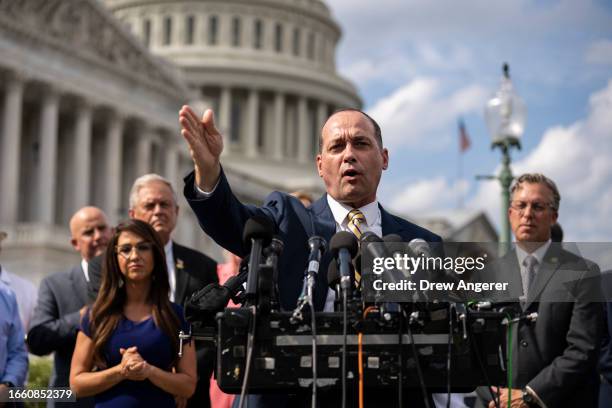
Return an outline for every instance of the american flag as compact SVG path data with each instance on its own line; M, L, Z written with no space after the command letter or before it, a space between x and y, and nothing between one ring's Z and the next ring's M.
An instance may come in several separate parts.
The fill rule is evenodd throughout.
M469 149L471 145L471 142L468 133L467 133L463 119L459 119L459 142L460 152L462 153Z

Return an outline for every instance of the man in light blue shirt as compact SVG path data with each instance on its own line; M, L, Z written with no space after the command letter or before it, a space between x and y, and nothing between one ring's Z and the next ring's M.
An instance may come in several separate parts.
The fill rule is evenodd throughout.
M5 394L10 387L23 387L26 378L28 367L28 356L24 340L24 334L14 293L4 283L0 282L0 395Z

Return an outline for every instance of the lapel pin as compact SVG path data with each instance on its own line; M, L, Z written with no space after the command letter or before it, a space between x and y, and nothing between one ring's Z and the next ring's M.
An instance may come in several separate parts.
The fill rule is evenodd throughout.
M178 269L182 269L180 270L184 269L184 263L182 259L177 259L176 264L176 268Z

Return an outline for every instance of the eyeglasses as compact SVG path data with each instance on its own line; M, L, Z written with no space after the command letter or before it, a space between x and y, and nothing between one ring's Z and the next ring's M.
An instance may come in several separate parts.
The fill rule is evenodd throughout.
M515 201L511 201L511 208L519 212L519 214L523 215L529 206L535 214L542 214L545 210L549 208L554 209L552 205L547 203L533 202Z
M145 252L151 251L153 247L153 244L149 242L141 242L135 245L128 244L119 246L116 246L116 253L126 259L130 257L134 249L135 249L138 255L139 255Z

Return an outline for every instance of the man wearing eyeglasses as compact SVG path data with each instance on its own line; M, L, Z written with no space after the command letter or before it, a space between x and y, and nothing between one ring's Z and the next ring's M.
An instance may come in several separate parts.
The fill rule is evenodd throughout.
M511 190L511 203L508 214L517 247L502 259L500 272L507 280L515 277L514 285L519 295L522 318L512 326L512 360L513 388L509 394L507 387L500 389L500 406L506 407L509 397L514 408L545 407L597 407L597 385L596 364L602 326L602 312L595 280L599 272L598 266L565 250L560 245L551 243L551 226L557 221L560 195L555 183L544 175L528 173L517 178ZM537 314L537 319L531 321L524 316ZM489 408L495 407L495 403L489 402Z

